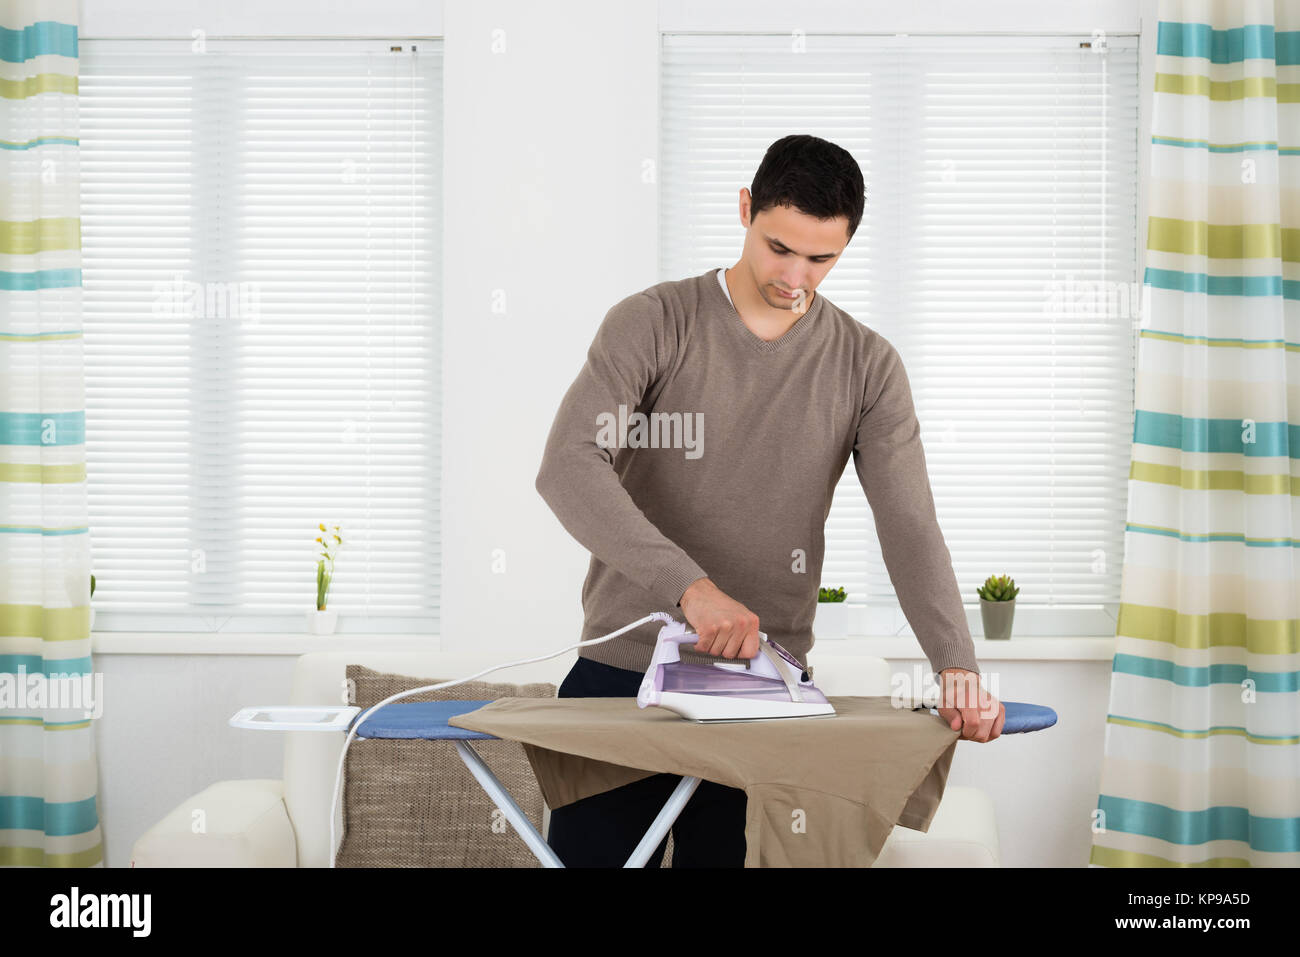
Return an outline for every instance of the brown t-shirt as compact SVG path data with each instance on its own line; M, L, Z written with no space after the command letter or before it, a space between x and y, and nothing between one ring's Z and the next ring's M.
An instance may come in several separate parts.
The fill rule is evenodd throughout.
M899 355L889 342L816 292L808 309L780 338L766 342L747 328L710 270L692 278L661 282L618 302L604 316L581 370L564 397L546 443L535 487L568 531L593 554L582 594L585 616L582 641L604 635L657 610L682 616L678 603L687 586L704 576L759 617L760 629L806 664L824 556L824 526L837 482L851 457L870 505L884 559L903 611L935 673L953 666L979 671L951 562L936 516L909 383ZM645 671L660 625L654 621L609 641L579 650L583 656L615 667ZM717 660L684 650L681 659L702 662Z

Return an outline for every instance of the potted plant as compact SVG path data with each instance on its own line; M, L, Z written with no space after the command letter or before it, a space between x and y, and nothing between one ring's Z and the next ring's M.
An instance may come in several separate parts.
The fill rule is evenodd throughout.
M323 635L333 634L337 623L337 611L327 609L328 592L333 579L335 559L342 542L339 526L333 526L330 532L323 523L318 528L323 534L314 540L321 546L321 554L317 561L316 588L316 610L306 612L308 629L312 634Z
M89 610L89 625L91 632L94 629L95 613L93 606ZM95 591L96 583L95 577L92 573L90 577L90 596L92 600Z
M1006 575L988 577L983 586L977 589L981 602L981 614L985 639L1004 640L1010 638L1015 606L1015 598L1019 590L1012 579Z
M848 616L849 610L845 602L847 593L843 587L837 588L820 587L814 625L815 638L843 639L848 636Z

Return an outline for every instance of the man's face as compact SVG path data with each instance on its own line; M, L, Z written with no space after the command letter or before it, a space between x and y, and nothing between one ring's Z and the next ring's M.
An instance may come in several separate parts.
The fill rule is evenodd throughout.
M747 189L741 189L741 219L747 230L742 259L748 265L753 281L766 302L774 308L801 311L807 308L814 291L838 259L848 242L846 216L822 221L791 207L769 207L750 218L750 196Z

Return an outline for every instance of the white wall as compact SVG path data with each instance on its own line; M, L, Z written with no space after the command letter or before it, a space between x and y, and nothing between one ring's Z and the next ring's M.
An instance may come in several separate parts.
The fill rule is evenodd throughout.
M656 188L641 181L641 160L657 156L658 29L917 32L1066 30L1136 32L1138 4L1116 0L1095 3L935 2L919 10L894 2L789 4L772 2L528 2L394 2L177 2L173 0L83 0L82 36L186 36L201 28L210 36L445 36L444 356L443 649L489 653L525 645L544 651L576 641L581 621L579 595L589 556L561 527L532 488L544 441L560 397L582 364L592 333L612 303L658 280ZM293 655L130 654L125 639L96 635L97 667L105 673L107 712L98 725L107 866L127 866L131 845L143 830L187 796L222 778L280 776L279 736L231 730L224 722L238 707L286 700ZM1080 866L1088 857L1087 812L1096 800L1109 681L1109 659L1001 664L1003 698L1050 703L1063 715L1058 730L987 746L961 744L949 783L974 783L991 792L999 810L1006 865ZM506 313L492 313L493 296L504 294ZM504 557L504 573L493 572L494 551ZM1153 0L1141 0L1152 23Z
M981 661L982 672L998 671L1000 700L1046 704L1058 711L1058 724L1047 731L1004 736L987 743L959 741L947 784L979 787L989 795L996 810L1003 867L1086 867L1091 847L1092 812L1097 802L1109 697L1111 662L1107 661ZM916 664L928 669L924 657L890 659L892 667L909 675Z

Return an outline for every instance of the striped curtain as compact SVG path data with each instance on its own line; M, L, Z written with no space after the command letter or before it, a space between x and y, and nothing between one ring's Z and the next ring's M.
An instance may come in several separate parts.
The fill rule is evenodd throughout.
M0 831L0 864L11 866L103 866L102 837L97 805L98 773L93 724L100 706L90 646L90 554L86 504L78 143L78 0L0 0Z
M1169 867L1300 867L1300 586L1297 559L1300 438L1300 1L1161 0L1152 126L1147 284L1152 298L1140 332L1123 580L1101 779L1090 858L1092 866Z

